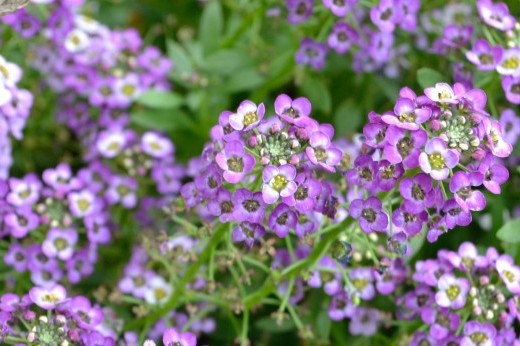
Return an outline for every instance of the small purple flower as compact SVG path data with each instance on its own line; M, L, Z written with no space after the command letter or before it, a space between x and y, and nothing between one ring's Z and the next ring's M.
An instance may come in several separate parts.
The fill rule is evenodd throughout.
M137 189L137 182L134 178L130 177L119 177L115 176L111 182L110 189L106 192L106 196L110 203L114 204L119 203L126 208L130 209L135 207L137 204L137 197L136 193Z
M261 225L256 223L246 222L241 223L234 228L232 235L232 240L235 242L243 242L249 248L253 248L254 242L263 237L266 233L265 228Z
M44 254L50 258L58 257L62 260L66 260L72 257L74 251L74 247L78 240L78 235L76 231L72 229L65 229L65 230L54 228L49 231L45 240L42 245L42 250Z
M474 321L469 321L464 325L463 334L464 336L461 341L460 346L492 346L496 344L494 342L496 334L496 329L491 323Z
M344 17L351 8L356 4L358 0L322 0L324 6L328 8L332 13L338 17Z
M266 205L262 197L262 192L256 192L254 193L249 190L244 188L241 188L236 190L233 196L232 201L234 206L233 215L235 220L240 221L248 221L253 223L257 223L261 222L265 215Z
M316 42L309 38L304 38L300 43L300 47L296 54L295 61L296 59L296 63L303 65L309 65L315 69L318 70L322 69L324 66L328 48L326 44L322 43Z
M288 12L287 20L289 24L298 24L308 19L312 13L314 5L314 0L286 0L286 5Z
M341 292L342 286L342 278L338 266L334 260L327 256L323 256L316 269L312 271L310 276L307 282L310 287L317 288L323 286L326 294L333 296Z
M520 76L505 76L502 80L502 87L505 93L506 97L506 99L510 102L514 104L520 104Z
M225 222L232 221L233 217L233 213L234 205L232 201L231 194L228 189L220 188L217 192L215 197L208 201L208 209L211 214L215 216L219 216L219 220L223 223Z
M491 119L487 119L483 122L485 130L486 137L489 148L494 155L498 157L503 158L508 157L511 153L513 148L511 144L506 142L502 136L502 129L500 124L497 120Z
M13 178L9 178L9 183L10 191L6 198L9 203L14 206L18 207L24 205L31 205L37 201L40 195L41 183L35 174L27 174L23 179Z
M276 114L286 121L292 124L299 126L304 126L308 123L310 119L310 115L312 108L310 101L306 98L302 97L297 98L293 100L286 94L280 94L276 99L274 105Z
M399 185L399 191L401 195L405 200L409 201L414 204L423 209L428 208L432 206L434 202L434 193L432 179L428 175L423 173L419 173L412 178L406 178L402 179Z
M357 199L351 202L349 208L349 212L352 217L359 220L361 229L366 233L377 232L384 232L388 225L388 217L386 213L382 211L382 202L376 197L369 197L367 200Z
M229 117L229 122L233 129L240 131L247 131L257 126L263 118L265 114L265 107L263 103L261 103L257 106L256 104L248 100L244 100L239 106L236 113L231 114Z
M464 211L453 197L445 202L443 209L445 213L445 221L447 229L452 229L457 226L467 226L471 223L472 219L472 215L470 211Z
M370 13L370 17L373 23L383 32L393 32L395 28L396 24L398 24L401 19L402 15L400 11L402 9L396 6L393 0L381 0L377 6L371 8Z
M472 50L466 52L466 56L468 60L477 66L478 70L487 71L494 70L498 63L501 61L503 50L502 46L491 46L488 41L482 39L478 39L473 45Z
M404 168L409 169L416 168L419 164L418 160L420 153L420 149L422 149L428 139L428 135L424 130L420 129L419 130L407 133L407 131L391 125L387 130L385 135L386 143L383 149L385 158L390 162L394 164L403 163Z
M417 12L419 11L421 4L420 0L396 0L396 6L400 7L399 12L401 15L400 19L397 24L404 30L411 32L416 30L417 24Z
M328 46L339 54L344 54L349 51L352 46L358 44L360 39L358 32L346 23L342 22L338 22L334 27L331 33L328 38Z
M289 206L293 207L297 210L302 213L312 210L316 203L316 200L320 193L322 189L322 184L317 180L311 177L304 173L299 173L294 180L297 185L296 191L291 195L286 197L282 197L282 201Z
M9 249L5 254L4 259L3 257L5 263L13 267L16 271L20 272L24 272L27 268L28 263L27 254L27 250L20 244L14 242L9 245Z
M397 179L398 179L403 175L404 171L403 166L400 164L395 165L386 160L379 161L379 165L376 177L378 188L383 191L389 191L396 186Z
M402 205L398 209L394 210L392 216L392 220L395 225L403 229L408 236L413 236L421 232L423 225L428 219L428 213L419 206L408 201L404 201Z
M371 268L358 267L351 270L350 274L350 278L355 289L355 294L359 295L360 298L364 300L370 300L374 297L376 292L373 283L374 279Z
M479 211L484 209L486 204L485 196L479 190L472 190L471 186L480 186L483 182L483 175L479 172L473 172L471 173L459 171L454 174L450 181L450 190L454 195L455 199L464 211Z
M470 282L465 278L457 278L450 274L445 274L440 277L438 281L437 286L439 290L435 295L435 299L438 305L442 307L451 308L456 310L460 309L465 306L466 301L466 297L469 291L470 287Z
M295 211L291 210L286 204L280 203L272 212L269 218L268 224L270 229L274 231L278 237L286 237L290 230L295 228L298 216Z
M64 287L60 285L55 285L54 287L48 288L34 287L30 289L29 293L29 297L33 303L45 310L51 310L55 308L59 304L65 301L67 296L66 291Z
M507 255L502 255L496 260L495 267L502 280L505 284L508 290L512 293L516 295L520 294L520 268L514 265L513 259Z
M449 311L449 309L444 309L444 308L437 310L431 307L425 307L421 312L421 317L422 321L430 326L430 330L429 334L433 339L438 340L442 340L446 338L449 334L455 332L459 326L461 321L460 316L457 314Z
M320 166L326 170L330 172L335 172L334 166L338 165L342 158L342 152L331 143L330 138L328 135L320 131L315 131L311 134L309 144L311 145L306 148L306 154L309 159L312 163Z
M394 113L385 114L381 117L382 121L390 125L393 125L397 127L402 129L414 131L419 129L421 124L429 120L432 114L431 109L427 108L416 108L415 103L411 100L407 98L399 98L394 108Z
M520 73L520 48L511 48L504 51L501 58L500 62L497 64L496 69L498 73L504 76L512 76L517 77Z
M162 136L155 132L150 131L143 134L141 141L141 146L144 152L149 155L153 157L158 159L167 158L173 153L174 149L172 142L169 139Z
M424 94L431 100L437 103L441 103L442 104L446 103L451 104L455 104L459 102L456 99L455 94L453 90L449 84L445 83L438 83L433 87L429 87L424 90Z
M422 170L436 180L444 180L449 177L450 169L458 164L459 160L459 156L456 150L448 149L446 144L441 138L433 138L426 143L425 148L425 152L422 152L419 156L419 164Z
M251 171L255 164L255 158L250 154L245 152L245 148L243 143L239 141L232 141L227 143L226 144L223 153L216 154L215 159L220 168L224 170L223 176L226 181L233 184L240 182L245 176L245 175Z
M380 314L379 310L370 308L356 307L353 313L354 318L351 319L349 325L349 332L353 335L358 335L371 336L377 333L380 320Z
M331 320L336 321L340 321L351 316L352 318L355 308L351 301L350 296L345 290L341 290L341 291L334 295L333 295L330 303L328 309L328 315Z
M478 10L479 14L485 23L497 29L504 31L513 29L516 22L515 18L509 13L509 8L505 3L501 2L495 4L490 0L478 0L476 5Z
M294 195L297 188L297 186L294 180L296 176L296 169L293 165L288 164L278 167L270 165L265 167L263 170L263 182L262 195L265 203L269 204L273 204L281 197L288 197Z
M90 215L96 211L98 206L94 194L87 190L82 191L69 193L67 197L69 204L69 208L72 214L77 217L80 218Z
M189 332L178 332L173 328L169 328L164 331L163 338L163 342L164 346L196 346L197 344L196 336Z
M504 140L508 143L512 145L516 144L520 135L520 119L512 109L507 109L502 112L500 119L500 124L502 129L502 133Z

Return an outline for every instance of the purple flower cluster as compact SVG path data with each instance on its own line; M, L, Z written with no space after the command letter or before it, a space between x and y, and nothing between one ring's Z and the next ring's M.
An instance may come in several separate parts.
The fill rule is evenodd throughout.
M512 146L504 139L501 123L485 112L486 95L482 90L465 88L460 84L450 85L438 82L434 87L428 88L419 96L408 88L402 88L394 109L381 115L374 113L369 114L369 122L363 129L366 150L354 160L354 167L346 172L347 183L358 192L362 187L366 197L352 200L349 208L350 216L360 220L361 229L366 233L383 232L392 237L405 238L417 235L426 225L428 241L434 242L440 235L457 226L467 226L472 220L471 212L483 210L486 204L485 196L477 187L484 186L490 193L500 194L500 187L509 177L508 171L499 161L511 154ZM397 202L390 197L399 194ZM381 192L386 197L380 200Z
M2 341L10 343L25 340L28 344L49 345L116 345L116 337L120 330L114 330L112 325L114 322L111 311L98 305L93 305L85 296L68 297L65 288L59 284L46 288L36 286L30 289L28 294L21 296L11 293L4 293L0 298L0 311L1 335Z
M417 16L421 4L419 0L382 0L368 11L357 5L358 0L346 0L342 1L322 0L323 6L335 17L335 22L331 28L326 42L317 42L311 38L307 37L300 42L300 47L296 55L296 63L303 65L308 65L315 69L320 69L324 67L328 51L330 49L341 55L351 52L353 53L353 67L356 72L370 72L378 70L384 70L385 74L391 77L396 77L400 66L407 67L406 53L409 49L408 45L398 45L395 41L394 31L398 27L405 31L412 32L417 29ZM287 19L290 24L299 24L307 20L313 12L314 1L302 0L286 1L288 14Z
M10 137L20 140L23 136L23 131L33 103L33 96L28 90L17 88L22 76L22 69L17 65L11 62L6 61L4 57L0 55L0 179L6 179L9 175L9 169L12 163Z
M423 332L415 332L410 345L437 344L486 345L512 345L519 341L513 325L519 317L520 269L509 255L500 255L495 248L488 248L484 255L480 255L474 244L467 242L460 245L458 252L443 250L439 251L437 258L417 262L412 276L414 287L399 297L396 303L403 308L397 313L399 319L420 319L428 328Z
M330 185L320 181L320 177L329 172L334 172L342 159L342 151L332 143L334 132L331 125L320 124L310 117L312 104L305 98L292 99L284 94L277 96L274 105L276 116L265 118L265 105L246 101L242 102L235 113L227 111L221 113L218 124L211 131L213 141L207 145L201 157L190 161L188 173L193 172L194 180L184 185L181 190L186 205L191 208L196 207L199 214L209 219L218 217L221 222L234 222L233 239L250 247L265 234L267 225L279 237L285 237L292 230L299 238L315 231L318 225L315 213L324 214L334 218L336 200Z
M29 174L22 178L11 177L6 182L0 181L0 229L3 236L10 236L12 240L4 259L5 263L11 266L18 272L30 271L32 283L44 287L49 287L65 279L72 283L78 283L81 278L92 274L94 264L97 260L97 249L99 245L110 242L113 225L106 207L109 205L108 191L97 188L92 179L93 173L88 169L84 169L75 176L68 165L60 164L54 169L44 170L41 181L35 174Z

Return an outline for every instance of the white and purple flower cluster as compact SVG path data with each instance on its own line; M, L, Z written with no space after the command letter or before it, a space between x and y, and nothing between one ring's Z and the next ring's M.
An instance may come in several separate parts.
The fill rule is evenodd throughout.
M417 262L412 277L413 288L403 293L396 301L401 308L398 314L398 319L421 319L427 329L415 333L409 345L421 345L456 344L473 346L480 345L512 345L518 343L518 336L513 326L519 318L520 280L520 269L509 255L502 255L494 248L490 247L481 255L473 243L465 242L459 248L457 252L444 250L439 251L437 258Z
M500 122L490 117L485 109L486 95L482 90L474 89L469 90L460 84L451 85L441 83L425 90L423 95L417 95L408 88L402 88L393 110L380 115L375 113L369 114L369 122L363 129L366 151L354 160L354 167L346 173L347 182L355 192L366 197L352 200L349 209L350 215L360 220L361 227L366 233L381 232L402 239L418 235L426 227L427 237L430 242L435 241L440 235L457 226L468 226L472 219L472 211L482 211L486 205L485 195L477 188L482 186L493 194L500 194L500 185L507 181L509 173L500 160L511 155L512 147L504 138ZM397 202L387 195L398 196Z
M316 213L335 216L336 200L330 185L319 180L324 174L334 172L342 159L342 152L332 142L334 131L331 125L319 123L310 117L312 104L305 98L292 99L283 93L277 97L274 105L276 116L265 118L265 108L263 104L257 105L250 101L243 101L235 112L224 111L219 118L219 124L212 129L212 142L207 145L201 157L194 160L189 164L188 171L194 172L195 180L183 186L181 192L187 206L191 208L196 207L199 213L209 220L218 217L221 222L234 222L233 240L243 242L249 247L266 234L266 225L279 237L286 237L292 230L300 238L317 230L318 224Z

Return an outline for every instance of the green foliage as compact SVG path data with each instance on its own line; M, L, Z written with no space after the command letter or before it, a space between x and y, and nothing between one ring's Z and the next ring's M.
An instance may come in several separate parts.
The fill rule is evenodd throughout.
M497 237L503 241L507 242L508 243L519 243L520 241L520 219L516 219L508 222L501 227L497 232Z

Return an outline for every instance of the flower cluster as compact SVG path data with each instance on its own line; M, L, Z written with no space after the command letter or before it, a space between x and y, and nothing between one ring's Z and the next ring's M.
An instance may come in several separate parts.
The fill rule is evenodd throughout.
M0 55L0 179L5 179L9 176L8 172L12 162L10 136L14 137L15 139L20 140L23 136L23 131L33 103L33 96L28 90L17 88L22 76L22 69L17 65L11 62L6 61L4 57Z
M510 155L513 147L503 139L501 124L485 111L486 95L482 90L474 89L468 90L460 84L455 84L453 88L446 83L439 83L425 90L423 95L417 95L408 88L402 88L393 110L380 115L375 113L369 114L369 122L363 130L367 152L355 159L353 168L346 173L347 182L356 189L362 187L366 197L353 200L349 207L350 215L360 220L361 228L367 233L384 232L393 237L411 237L421 232L426 225L428 241L434 242L440 235L457 226L467 226L472 220L472 212L484 209L486 202L485 195L477 188L483 185L490 193L500 194L500 186L508 179L509 173L499 160ZM396 201L389 198L379 199L381 193L399 195Z
M69 282L76 283L83 277L93 273L93 265L97 259L97 247L101 244L107 244L111 239L112 223L107 209L110 189L105 198L101 195L86 169L74 176L69 165L61 164L54 169L45 169L41 180L34 174L29 174L22 178L11 177L5 182L0 181L0 228L3 236L10 236L12 241L4 258L5 262L19 272L30 271L32 282L39 286L48 287L65 279L64 272Z
M500 255L497 250L491 247L484 254L480 254L474 244L468 242L461 244L457 252L444 250L439 251L437 258L417 262L412 278L414 287L398 298L398 306L402 307L397 317L401 319L421 319L426 327L424 331L415 333L409 345L438 344L491 345L505 345L514 344L517 337L513 325L518 318L518 306L520 291L520 269L509 255Z
M37 345L116 345L116 337L121 328L121 321L113 320L113 312L106 308L93 304L84 296L68 297L65 288L59 284L48 288L44 288L36 286L30 289L28 294L21 296L11 293L4 293L0 298L1 326L0 340L10 343Z

